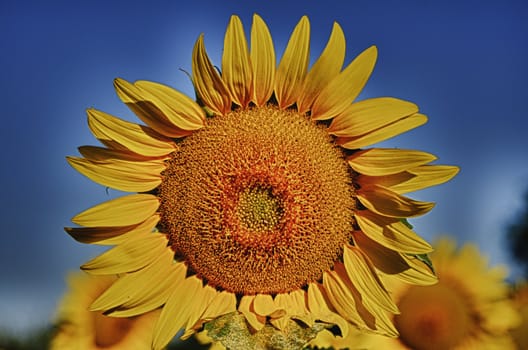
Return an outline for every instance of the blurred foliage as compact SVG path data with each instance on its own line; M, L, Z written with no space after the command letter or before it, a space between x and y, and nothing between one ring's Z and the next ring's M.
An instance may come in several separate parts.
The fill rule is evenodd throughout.
M0 350L48 350L51 339L53 335L54 329L50 326L29 333L23 336L21 335L15 335L0 331ZM193 337L192 337L185 341L173 340L165 350L204 350L209 349L209 345L202 345ZM313 348L313 350L326 350L326 348Z
M508 227L507 234L510 250L514 259L522 266L524 277L528 279L528 191L525 192L524 199L524 209L516 219L515 222Z
M46 327L31 332L23 336L19 335L10 334L5 332L0 331L0 350L47 350L51 338L53 333L53 327Z
M33 331L26 334L14 334L0 330L0 350L48 350L50 342L54 332L54 328L51 326ZM209 348L209 345L202 345L196 340L193 337L184 342L175 340L168 346L166 350L204 350Z

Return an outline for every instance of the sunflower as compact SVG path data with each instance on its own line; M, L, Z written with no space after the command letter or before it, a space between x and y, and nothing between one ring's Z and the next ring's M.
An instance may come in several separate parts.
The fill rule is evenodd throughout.
M405 193L446 182L458 172L458 167L429 164L437 158L423 151L364 147L392 137L425 123L427 119L412 102L386 97L355 101L372 72L377 56L376 46L369 47L342 70L346 44L341 26L334 24L328 43L317 61L308 70L310 26L308 18L303 16L294 29L278 65L270 32L261 17L254 15L249 48L240 18L232 16L226 31L220 71L212 64L205 50L203 36L199 36L192 53L192 80L197 96L196 101L167 86L155 82L114 80L117 95L146 125L131 123L95 109L88 109L88 124L94 135L105 147L85 146L79 148L82 157L68 157L69 163L79 172L101 185L131 193L94 206L71 219L79 227L65 228L79 242L117 246L81 267L92 274L121 274L120 278L91 305L93 310L103 310L116 317L135 316L162 306L161 316L155 328L153 347L162 348L182 328L184 339L200 329L204 323L233 312L241 313L255 332L269 324L281 331L292 319L309 326L316 321L335 326L345 335L350 326L396 337L397 333L386 312L399 312L377 273L387 273L414 284L434 284L436 277L418 256L429 253L432 247L409 228L405 219L427 213L435 204L406 198Z
M513 288L512 298L512 302L514 306L519 312L521 317L521 321L519 325L510 331L511 334L518 349L524 349L528 348L528 285L526 281L523 281L516 284Z
M442 237L434 245L435 251L431 256L439 281L436 285L427 286L405 285L393 279L386 281L386 287L391 290L401 313L394 316L394 323L401 337L395 339L373 335L360 334L348 339L348 344L359 345L366 348L399 350L410 349L420 350L451 349L516 349L509 332L518 325L520 320L515 308L508 297L509 287L505 281L506 271L503 266L489 268L486 260L474 245L466 244L457 250L454 241L447 237ZM345 346L346 342L341 342L339 346ZM337 343L330 343L338 349Z
M91 276L84 273L73 273L68 276L69 290L62 300L58 308L57 322L57 329L51 343L51 350L74 349L82 350L113 349L149 349L152 341L152 332L159 313L159 310L128 318L119 318L106 316L99 312L92 312L88 310L90 304L106 290L117 278L113 276Z

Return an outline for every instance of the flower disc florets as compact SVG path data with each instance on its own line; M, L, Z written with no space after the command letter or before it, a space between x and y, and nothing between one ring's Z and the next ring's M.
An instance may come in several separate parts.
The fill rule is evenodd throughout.
M351 240L353 228L354 190L351 181L351 172L340 149L333 145L329 135L303 114L269 106L231 112L225 116L208 120L207 126L184 139L168 163L160 189L162 227L169 234L171 247L188 265L210 285L236 293L248 294L288 292L302 287L311 282L320 280L324 271L330 269L342 253L342 246Z

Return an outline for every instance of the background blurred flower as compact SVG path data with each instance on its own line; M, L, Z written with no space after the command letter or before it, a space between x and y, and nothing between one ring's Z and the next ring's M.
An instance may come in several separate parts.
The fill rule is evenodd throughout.
M456 251L454 240L444 237L437 240L433 245L435 251L430 255L439 279L437 284L429 286L409 286L391 279L387 284L391 291L401 312L399 315L394 316L394 322L400 334L399 338L390 338L375 336L359 335L351 336L349 343L352 347L357 346L375 349L492 349L516 349L509 332L520 323L519 315L508 298L509 288L505 281L506 272L504 267L488 267L486 259L473 244L466 244Z
M68 276L69 289L63 298L58 308L56 319L56 332L51 342L51 350L91 350L104 349L109 350L116 349L150 349L154 324L160 314L157 310L134 317L119 318L106 316L99 312L89 311L90 305L98 297L117 279L112 276L92 276L82 273L73 273Z
M521 323L516 327L510 331L514 341L518 349L528 349L528 285L525 280L513 287L512 299L514 307L520 313L521 319Z

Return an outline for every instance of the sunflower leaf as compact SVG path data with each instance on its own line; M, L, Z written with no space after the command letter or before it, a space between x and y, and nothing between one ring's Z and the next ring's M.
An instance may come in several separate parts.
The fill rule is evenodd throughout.
M404 224L410 229L413 229L413 225L409 223L409 221L405 218L401 218L400 221Z
M433 264L428 255L428 254L423 253L425 254L410 254L410 256L412 256L416 258L422 262L427 265L433 274L436 274L434 269Z
M264 328L258 331L250 330L244 316L241 313L236 312L220 316L220 317L205 324L205 330L208 336L215 342L219 342L228 349L292 349L301 348L321 331L329 325L315 321L312 327L304 326L290 319L287 322L287 327L283 330L279 330L267 324Z

